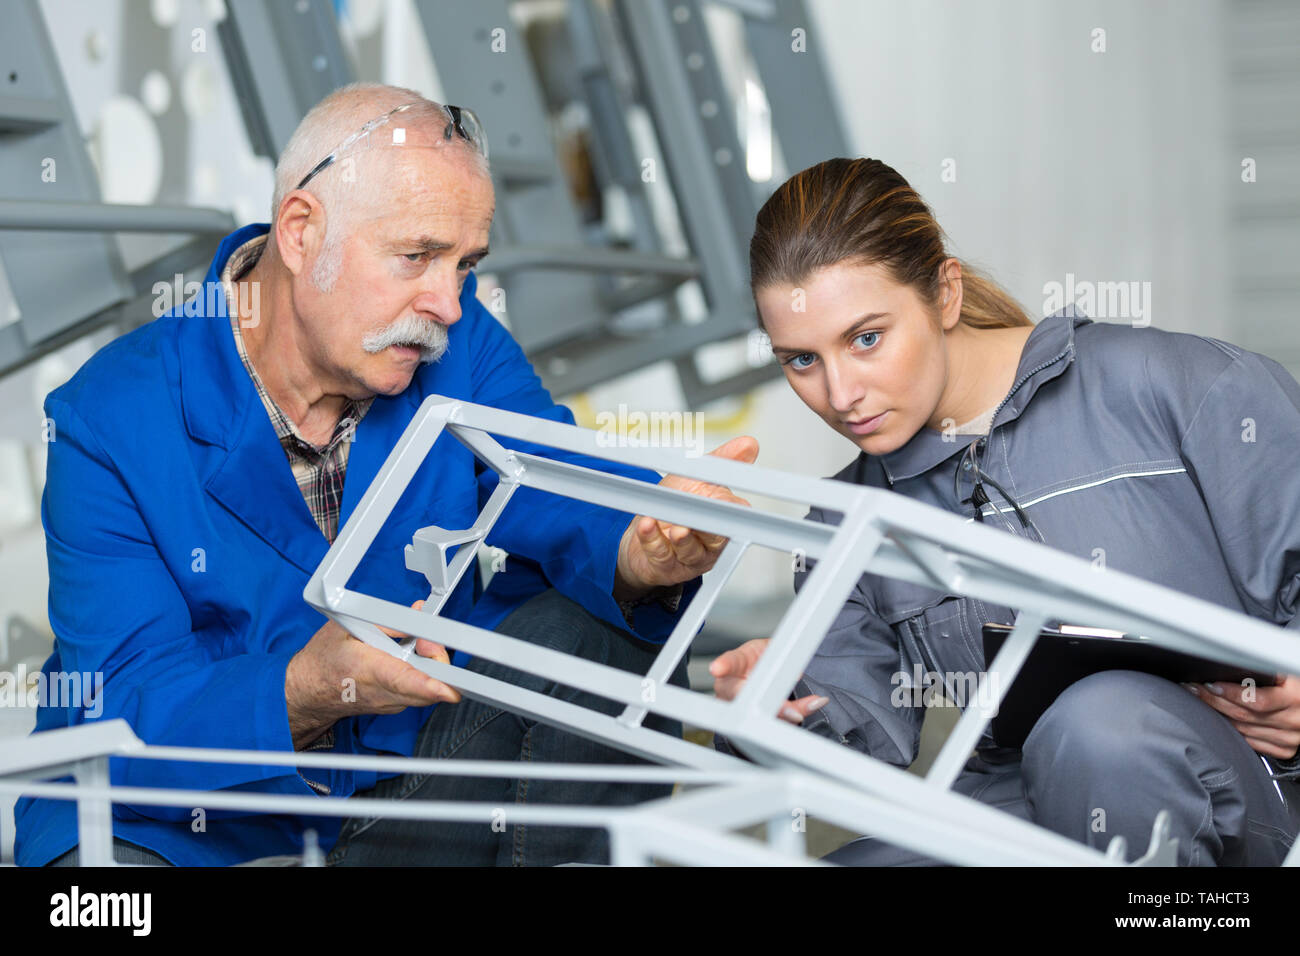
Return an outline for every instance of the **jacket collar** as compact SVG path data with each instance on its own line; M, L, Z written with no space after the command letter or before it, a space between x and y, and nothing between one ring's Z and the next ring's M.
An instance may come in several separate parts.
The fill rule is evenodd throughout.
M206 274L200 294L174 310L169 319L178 322L178 353L182 410L187 431L197 440L229 449L243 432L244 418L251 400L257 399L255 387L239 358L230 327L226 300L220 276L230 255L248 240L268 231L266 224L253 224L240 229L223 239Z
M242 363L235 344L220 275L230 255L246 241L269 230L268 224L250 224L224 238L204 281L202 293L163 321L179 322L177 356L182 413L188 433L198 441L225 450L205 458L204 485L209 494L291 562L310 575L319 564L330 546L307 506L253 382ZM421 397L414 378L410 387L395 396L377 396L356 430L349 456L338 525L341 529L417 408ZM472 280L465 287L473 294Z
M1027 338L1016 373L1015 384L995 415L990 430L1018 418L1040 386L1061 375L1075 358L1075 328L1093 321L1075 310L1073 306L1068 307L1041 320ZM944 440L944 434L924 426L915 436L899 449L879 457L885 475L890 484L919 475L933 468L964 449L969 442Z

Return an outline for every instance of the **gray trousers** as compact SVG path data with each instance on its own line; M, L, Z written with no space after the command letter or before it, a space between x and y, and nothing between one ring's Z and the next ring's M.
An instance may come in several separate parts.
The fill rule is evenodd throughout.
M1103 671L1070 686L1038 720L1023 747L1022 760L993 772L965 772L954 782L955 791L1103 851L1115 836L1125 836L1129 862L1146 853L1157 812L1166 808L1172 816L1172 836L1178 840L1178 863L1185 866L1280 865L1300 829L1300 786L1295 781L1271 779L1270 769L1228 720L1179 685L1159 677L1131 671ZM938 861L866 836L830 853L825 859L845 865L935 865Z

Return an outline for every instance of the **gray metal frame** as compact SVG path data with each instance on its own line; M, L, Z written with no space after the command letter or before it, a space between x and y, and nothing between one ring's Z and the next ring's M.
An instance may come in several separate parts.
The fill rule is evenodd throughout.
M327 0L226 0L227 17L217 25L222 48L253 151L276 160L306 113L333 90L356 79L343 48L332 3Z
M502 278L512 331L553 393L566 396L663 360L673 362L688 407L750 390L780 374L775 364L746 368L717 382L703 379L693 357L700 346L748 334L756 325L748 287L747 247L762 188L749 180L732 112L700 1L602 3L568 0L566 26L577 82L590 115L590 158L601 186L618 186L627 198L632 223L631 250L604 248L585 237L549 136L541 92L509 12L509 0L479 0L472 5L415 0L448 100L475 107L489 132L498 203L491 257L482 268ZM798 59L778 42L788 23L809 23L801 0L779 2L732 3L745 17L754 60L768 84L790 67L818 102L815 111L800 103L795 117L773 114L773 130L787 155L829 157L846 151L814 36ZM634 100L644 103L652 117L666 175L692 252L684 257L665 256L625 117ZM690 278L699 282L709 311L700 321L683 322L673 293ZM653 300L662 308L658 317L638 316L635 330L617 312ZM495 55L490 47L496 30L506 30L509 55Z
M332 817L352 815L465 822L579 826L606 829L611 836L611 862L617 865L645 865L661 862L690 865L819 865L806 857L798 819L816 818L857 830L864 819L880 819L882 827L911 827L923 832L936 849L964 836L959 822L930 818L894 801L877 799L837 782L797 770L772 770L740 763L725 771L669 768L405 758L148 746L138 739L124 720L114 719L30 736L0 755L0 793L78 802L80 866L112 866L111 804L116 803ZM239 763L466 776L680 784L685 794L632 807L519 805L502 806L477 802L276 796L237 792L111 786L108 775L109 757L216 763ZM1175 847L1167 838L1167 814L1159 815L1149 850L1135 865L1172 865ZM1116 865L1123 860L1124 841L1117 837L1103 858L1071 861ZM765 823L764 843L736 836L731 830ZM997 846L976 833L970 863L985 862L976 854ZM302 865L320 865L320 856L307 840ZM1009 862L1042 863L1042 857L1012 851ZM71 774L75 783L43 782Z
M204 208L126 205L101 203L98 181L78 128L43 17L35 0L16 0L6 10L5 30L0 35L0 49L11 75L4 95L0 95L0 135L0 163L0 253L21 320L0 327L0 376L11 372L105 325L114 324L124 332L152 319L154 295L148 293L155 280L206 268L221 236L235 227L228 212ZM195 238L128 273L110 232L186 233ZM42 162L47 158L55 160L56 178L51 183L42 181Z
M1020 609L1014 632L990 666L999 705L1046 620L1063 619L1144 634L1160 645L1261 669L1300 673L1300 648L1289 633L1243 614L974 523L887 492L665 449L605 447L596 432L432 395L423 403L304 590L304 599L364 641L479 699L615 746L669 767L514 764L144 746L121 720L35 735L0 756L0 791L78 800L85 862L108 861L112 801L340 816L363 813L406 818L489 821L503 809L484 804L392 802L251 794L112 787L107 784L107 754L137 759L193 760L577 779L678 781L695 789L684 796L631 808L533 807L506 810L518 823L602 826L611 832L614 863L807 863L791 811L830 821L945 861L961 864L1116 865L1126 851L1119 837L1103 853L952 792L951 784L989 717L987 709L969 706L924 779L779 720L775 715L862 572L872 572ZM448 619L438 613L511 497L523 486L726 535L731 540L644 677ZM769 648L736 700L724 701L666 683L722 588L749 546L801 552L816 563L773 635ZM499 483L470 529L415 529L405 564L428 575L432 591L422 610L352 591L345 585L435 442L449 435L499 474ZM506 448L494 436L672 473L844 514L836 527L700 496ZM609 716L411 653L419 636L625 704L622 714ZM641 721L650 711L723 734L754 759L755 764L648 729ZM1140 865L1172 864L1177 850L1162 812ZM766 847L738 838L729 831L766 820ZM399 642L385 636L381 625L413 636ZM72 772L76 784L39 783Z
M988 670L998 675L994 705L1000 703L1046 621L1060 619L1143 634L1162 645L1258 668L1300 673L1300 648L1289 634L1256 619L1120 572L1096 569L1086 561L882 491L661 449L607 449L595 432L434 396L424 402L304 591L305 600L362 639L472 696L652 759L703 769L733 767L732 758L667 737L640 725L648 710L723 734L763 765L847 784L858 796L883 801L894 810L856 819L856 828L952 862L1099 862L1100 853L950 792L951 784L991 716L984 708L968 707L924 780L794 727L774 716L862 573L873 572L1019 609L1015 630ZM648 673L655 692L647 702L644 681L629 673L436 616L515 490L525 486L728 536L730 542ZM448 567L429 551L420 560L408 551L407 564L440 584L421 611L348 590L346 584L429 450L445 431L500 475L500 483ZM816 564L775 631L770 646L737 699L729 703L666 684L663 679L680 659L744 550L753 545L803 553ZM835 527L703 497L505 448L492 435L672 473L842 513L845 520ZM409 653L419 636L626 704L624 714L613 718ZM413 636L397 644L379 631L380 624ZM462 529L422 529L417 535L459 533Z
M579 84L591 115L591 156L601 184L621 186L633 220L632 249L595 245L579 223L550 139L539 88L505 0L453 4L417 0L417 8L449 98L479 109L491 136L499 205L489 270L501 276L509 295L512 329L553 393L570 394L661 361L672 361L689 407L753 389L779 373L772 363L707 382L693 358L700 346L748 334L755 326L744 254L761 187L750 182L700 0L606 5L590 0L569 0L566 25ZM20 77L0 99L0 132L13 132L16 148L0 149L0 173L17 188L0 192L0 246L23 317L19 326L0 328L0 375L111 321L126 331L140 322L139 276L163 274L153 264L127 276L111 238L101 234L50 236L49 229L84 232L155 231L148 223L204 237L230 228L229 217L211 210L124 209L102 205L36 1L19 0L0 43ZM307 111L330 91L355 79L329 0L227 0L228 15L218 25L222 51L254 152L276 158ZM773 103L772 129L787 157L821 158L846 152L814 36L802 55L789 51L790 26L810 24L802 0L731 0L744 19L753 57ZM625 118L633 98L644 102L653 117L670 184L692 251L688 256L664 255ZM688 281L699 281L709 308L701 321L683 322L673 294ZM58 185L38 183L39 159L47 154L59 160ZM497 26L510 32L511 56L494 56L488 46ZM656 302L660 317L619 315L624 309ZM211 254L215 241L186 246L193 255ZM60 278L72 271L79 277L73 287ZM52 274L48 262L65 263Z
M96 203L101 199L97 176L80 131L37 0L19 0L6 6L0 48L8 75L0 101L0 199ZM101 235L58 236L17 228L0 230L0 252L14 298L22 312L18 330L25 345L34 345L66 329L85 317L127 297L129 279L112 237ZM54 181L43 181L45 160L54 161Z

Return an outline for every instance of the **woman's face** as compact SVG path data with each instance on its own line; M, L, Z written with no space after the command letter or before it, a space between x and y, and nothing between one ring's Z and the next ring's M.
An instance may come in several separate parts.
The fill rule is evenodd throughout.
M771 340L773 351L795 393L833 429L844 435L869 455L881 455L899 449L923 427L938 428L936 412L948 378L948 357L941 323L960 311L945 308L943 319L924 303L911 287L896 284L880 266L840 263L817 271L802 286L774 285L757 289L756 298L763 325Z

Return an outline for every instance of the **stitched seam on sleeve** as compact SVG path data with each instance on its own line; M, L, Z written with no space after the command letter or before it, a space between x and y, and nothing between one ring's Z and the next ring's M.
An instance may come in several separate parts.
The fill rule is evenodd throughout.
M1239 358L1234 357L1233 361L1218 373L1202 397L1192 417L1183 433L1178 439L1178 445L1181 451L1187 435L1192 432L1210 395L1216 388L1220 380L1231 370L1239 364Z

